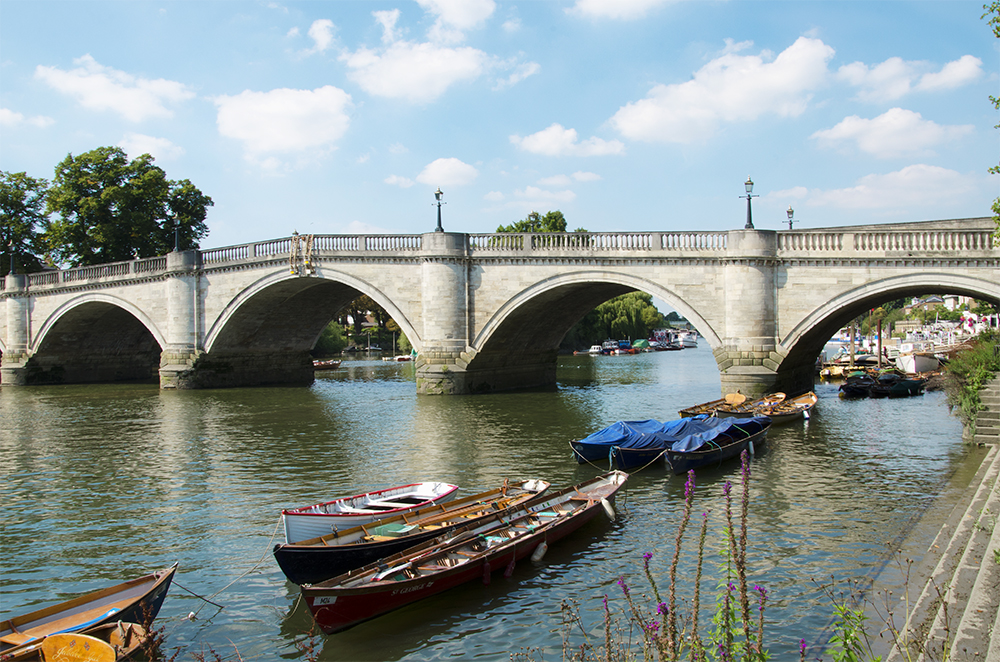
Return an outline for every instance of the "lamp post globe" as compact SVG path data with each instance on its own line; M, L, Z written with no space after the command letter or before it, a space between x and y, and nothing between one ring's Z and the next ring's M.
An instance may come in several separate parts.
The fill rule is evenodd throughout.
M788 229L791 230L793 229L793 220L794 210L790 205L787 211L786 211L788 223Z

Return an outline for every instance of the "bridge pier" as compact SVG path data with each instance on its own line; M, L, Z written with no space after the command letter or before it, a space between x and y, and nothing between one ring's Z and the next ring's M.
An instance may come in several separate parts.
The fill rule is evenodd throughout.
M25 385L27 381L28 343L28 310L27 299L28 279L26 275L8 274L5 278L5 291L13 294L6 299L7 346L0 365L0 385Z

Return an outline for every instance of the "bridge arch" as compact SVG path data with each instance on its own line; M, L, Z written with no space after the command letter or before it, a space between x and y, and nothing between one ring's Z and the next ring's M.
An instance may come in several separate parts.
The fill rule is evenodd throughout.
M161 353L166 341L162 331L146 312L133 303L120 297L101 293L86 293L65 302L46 317L29 347L28 383L128 381L151 381L156 379Z
M419 348L420 338L414 327L397 305L377 288L365 281L340 271L328 269L319 270L316 276L297 276L284 268L258 279L240 292L226 305L206 334L204 346L206 352L228 351L235 347L265 348L270 347L283 347L310 350L331 318L329 311L337 310L360 294L366 295L381 306L398 325L414 346Z
M472 345L477 349L485 348L494 336L513 323L522 327L527 321L523 317L534 316L540 309L549 310L555 299L566 302L579 316L568 325L554 325L562 330L556 344L575 323L599 304L629 291L642 291L662 300L675 309L697 329L713 348L721 345L721 340L707 320L673 291L647 279L630 275L603 271L582 271L558 275L539 282L519 292L504 303L478 333ZM545 317L544 322L551 324L551 317Z
M797 369L804 365L811 367L827 341L845 324L882 302L909 296L917 296L934 293L963 295L1000 302L1000 283L943 271L928 271L873 280L861 286L847 290L821 304L801 320L779 342L787 353L778 370Z

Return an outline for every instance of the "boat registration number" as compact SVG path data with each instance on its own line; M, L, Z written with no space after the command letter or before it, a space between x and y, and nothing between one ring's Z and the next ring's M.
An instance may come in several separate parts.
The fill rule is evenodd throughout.
M337 599L337 596L320 596L314 599L314 605L331 605L335 603Z

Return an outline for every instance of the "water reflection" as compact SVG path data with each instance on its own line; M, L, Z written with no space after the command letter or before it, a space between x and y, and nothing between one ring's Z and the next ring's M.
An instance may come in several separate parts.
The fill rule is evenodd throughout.
M412 364L348 359L338 370L320 373L314 387L162 392L151 386L100 385L3 389L0 393L0 458L5 486L4 553L0 562L5 608L15 612L180 561L177 585L207 597L238 579L215 599L221 611L179 588L172 590L161 614L170 650L231 652L235 642L243 659L305 658L295 643L306 640L312 620L270 557L280 509L366 489L431 478L458 483L466 494L496 485L505 478L543 477L558 487L583 481L603 469L573 462L567 442L619 419L674 419L679 408L718 397L721 382L709 349L618 357L562 357L557 390L449 398L416 395ZM954 499L953 484L970 479L978 452L961 445L959 421L949 416L941 393L901 400L841 401L835 385L817 384L819 403L811 419L772 430L766 450L753 463L751 551L753 578L770 589L771 649L775 660L797 660L797 642L827 625L830 608L817 594L812 578L874 575L939 494ZM667 574L685 481L659 466L634 475L619 502L619 522L595 522L552 548L540 563L521 562L512 578L462 587L333 637L316 637L322 660L440 660L456 657L505 658L510 650L544 647L548 658L560 656L559 605L564 598L579 601L588 625L599 626L602 595L616 596L619 576L641 587L641 555L652 551L651 569L662 583ZM715 568L723 483L739 479L737 464L699 471L695 515L709 510L713 517L706 568ZM926 530L913 543L926 549L932 530ZM694 573L690 557L681 570ZM181 619L196 610L198 621Z

